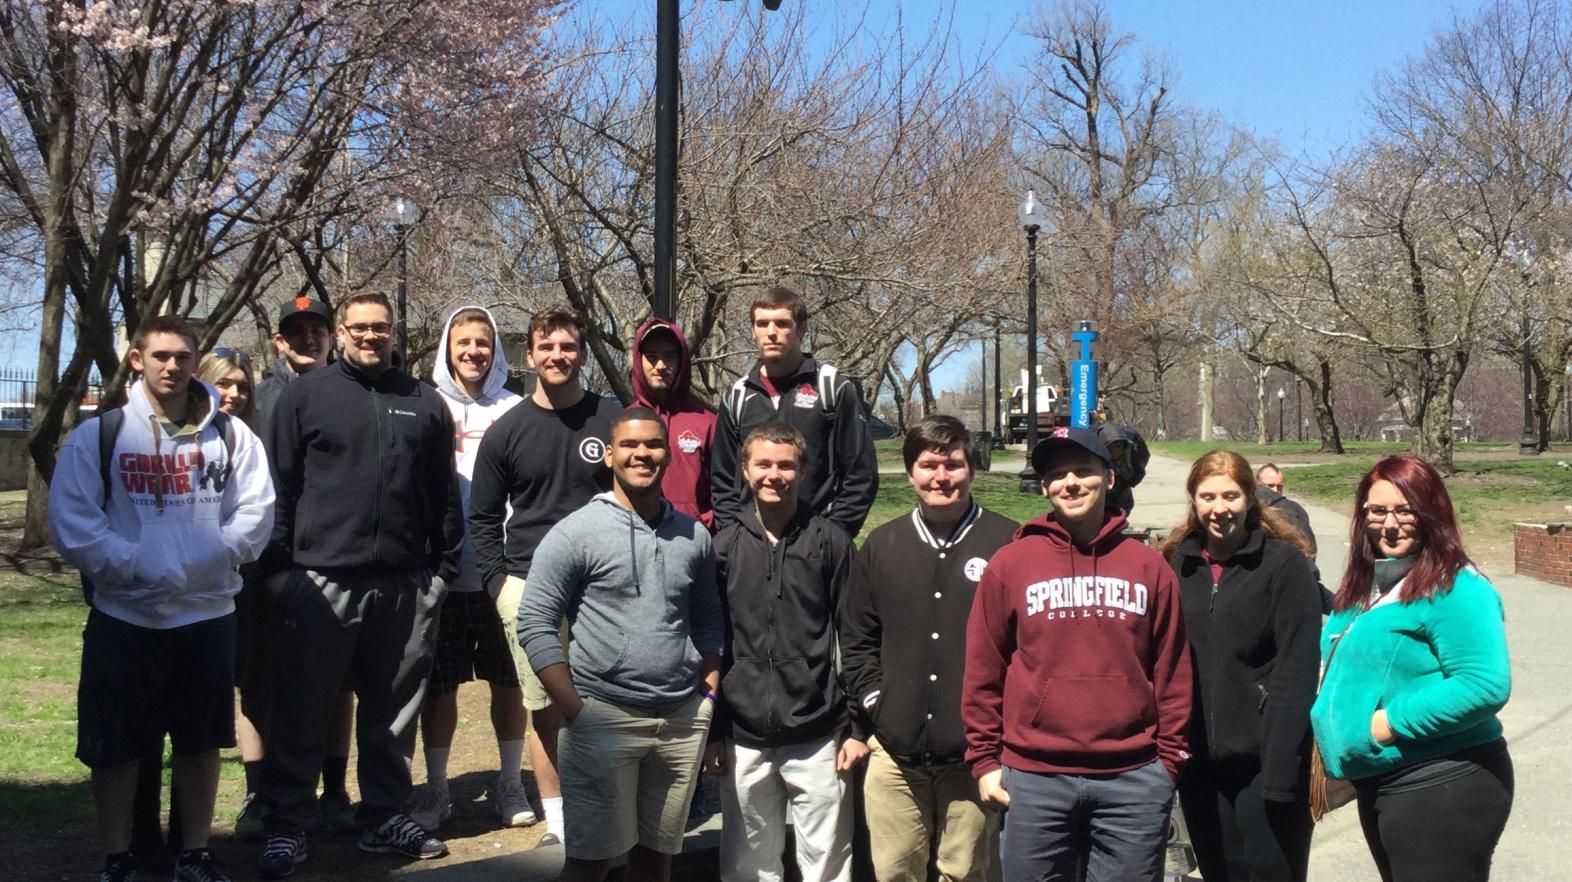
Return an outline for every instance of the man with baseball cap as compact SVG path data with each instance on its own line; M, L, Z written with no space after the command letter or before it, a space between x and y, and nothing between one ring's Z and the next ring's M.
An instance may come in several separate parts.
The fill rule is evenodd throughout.
M1013 540L989 560L969 617L962 711L968 745L966 755L984 803L1007 809L1000 843L1003 880L1072 880L1080 864L1091 882L1161 879L1169 811L1180 766L1189 757L1185 730L1190 718L1193 682L1175 575L1159 553L1125 534L1125 515L1106 504L1116 480L1107 448L1093 429L1057 428L1032 451L1031 460L1052 510L1022 526Z
M296 378L328 363L332 350L333 313L330 307L320 300L307 296L300 296L287 301L280 306L273 342L278 355L271 376L259 383L254 393L259 435L265 438L269 435L267 427L274 405L285 386Z

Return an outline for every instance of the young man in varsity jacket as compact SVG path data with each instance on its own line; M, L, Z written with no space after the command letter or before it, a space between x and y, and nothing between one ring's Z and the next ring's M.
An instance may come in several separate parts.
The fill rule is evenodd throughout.
M866 757L865 732L852 714L837 668L837 630L853 549L851 535L810 510L797 496L806 444L797 429L773 420L754 429L742 445L743 469L754 497L738 521L722 529L715 541L718 575L725 592L728 637L719 707L705 767L722 777L721 878L727 882L780 882L787 815L795 829L797 862L803 882L850 882L853 811L847 796L851 770Z
M997 814L982 805L964 758L965 740L960 714L966 619L989 558L1012 539L1017 523L980 507L970 495L975 466L971 457L970 434L954 416L924 418L907 433L902 449L908 479L919 501L912 513L875 528L856 556L848 589L847 614L841 625L841 649L848 690L872 722L871 756L863 791L875 873L881 882L925 878L932 860L942 880L982 880L987 874Z
M1154 549L1125 534L1125 516L1106 502L1115 480L1108 450L1093 430L1058 428L1031 452L1052 511L1024 525L987 565L969 617L962 710L972 771L984 802L1007 809L1003 824L1001 858L1004 882L1075 879L1077 864L1085 864L1088 882L1160 882L1168 818L1179 768L1189 756L1185 731L1190 719L1193 679L1174 572Z
M861 530L879 488L878 466L860 395L849 380L802 351L809 313L800 294L779 286L762 291L750 306L751 335L759 348L760 362L725 394L720 410L711 467L715 523L720 526L735 522L748 504L749 489L742 473L742 442L754 428L771 419L791 425L803 435L807 446L800 476L800 497L811 511L844 528L853 537Z

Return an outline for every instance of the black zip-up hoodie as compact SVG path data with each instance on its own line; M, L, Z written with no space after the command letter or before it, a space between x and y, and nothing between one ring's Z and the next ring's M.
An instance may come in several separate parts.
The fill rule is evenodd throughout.
M736 521L752 499L742 475L741 451L743 442L750 431L770 419L782 420L798 429L807 441L799 494L810 510L842 526L853 537L859 532L876 497L879 481L877 458L859 393L846 377L837 373L832 402L820 401L818 386L819 364L807 354L793 376L778 380L779 401L774 403L761 376L763 365L757 365L734 385L721 404L711 462L712 493L716 524L723 526ZM736 395L741 397L740 420L732 411Z
M837 666L837 635L854 548L848 532L801 506L778 543L771 545L752 505L744 507L738 520L722 530L715 541L719 580L724 587L728 639L715 733L749 747L770 747L799 744L838 733L865 739L864 725L852 716Z
M1215 583L1204 551L1204 537L1193 534L1185 538L1170 562L1179 578L1182 610L1194 661L1196 696L1190 741L1203 775L1205 762L1260 763L1265 799L1283 802L1305 798L1311 735L1309 713L1317 688L1321 618L1320 590L1306 558L1290 543L1267 537L1255 527L1242 547L1223 564L1221 579Z
M429 569L449 582L455 577L463 538L463 520L455 478L452 429L447 410L437 391L394 366L373 379L345 358L289 382L280 393L265 439L277 497L273 537L261 560L266 574L300 567L315 569Z

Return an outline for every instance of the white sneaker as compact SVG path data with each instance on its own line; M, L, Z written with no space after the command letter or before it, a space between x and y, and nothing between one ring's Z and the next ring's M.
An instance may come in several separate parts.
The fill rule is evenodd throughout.
M453 810L448 788L445 783L436 786L428 782L421 790L409 815L418 824L427 831L436 831L442 822L452 817Z
M505 827L522 827L534 825L537 821L537 817L533 811L522 783L516 779L501 781L492 792L491 799L494 810Z

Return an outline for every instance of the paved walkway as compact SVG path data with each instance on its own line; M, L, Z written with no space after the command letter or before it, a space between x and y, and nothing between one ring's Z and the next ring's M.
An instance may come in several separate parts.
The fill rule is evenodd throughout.
M1567 628L1572 625L1572 590L1505 573L1487 573L1505 597L1514 675L1514 693L1502 714L1516 769L1516 797L1513 813L1495 859L1493 877L1505 880L1572 879L1572 800L1567 797L1572 780L1572 692L1572 655ZM1361 833L1355 809L1350 805L1329 816L1316 831L1311 860L1310 882L1343 882L1378 878ZM562 849L550 848L435 868L411 867L399 876L424 882L505 882L550 882L560 872ZM1185 514L1184 484L1189 462L1153 456L1146 478L1136 492L1134 526L1172 528ZM1335 581L1346 562L1348 518L1322 506L1305 504L1320 545L1318 563L1326 579ZM689 834L688 849L702 853L715 847L717 818ZM677 877L692 882L713 877L714 870L699 863ZM1287 488L1292 496L1294 474L1287 468Z

